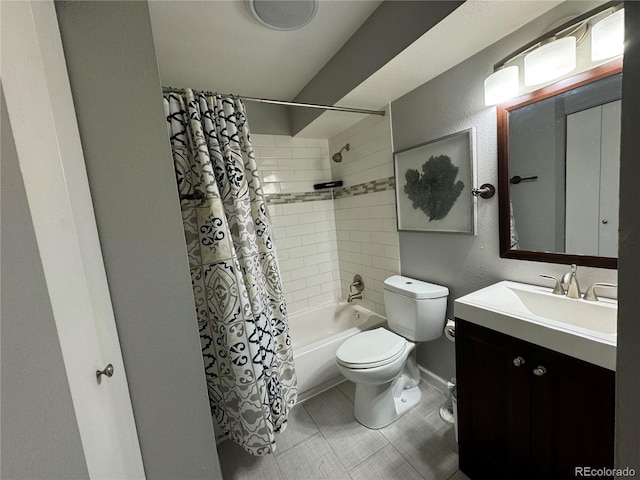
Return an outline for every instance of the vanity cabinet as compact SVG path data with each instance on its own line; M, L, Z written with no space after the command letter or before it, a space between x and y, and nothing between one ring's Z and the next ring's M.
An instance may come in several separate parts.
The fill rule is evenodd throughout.
M614 447L615 372L460 319L456 319L456 365L457 375L460 469L472 479L565 479L576 478L574 467L581 466L596 468L613 467Z

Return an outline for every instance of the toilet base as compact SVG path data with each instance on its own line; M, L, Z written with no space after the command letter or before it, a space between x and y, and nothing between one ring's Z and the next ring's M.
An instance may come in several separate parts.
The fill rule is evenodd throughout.
M356 389L354 403L354 415L357 421L366 427L373 429L378 429L390 424L418 405L421 399L421 392L415 379L405 373L399 376L391 385L387 384L377 385L356 384Z

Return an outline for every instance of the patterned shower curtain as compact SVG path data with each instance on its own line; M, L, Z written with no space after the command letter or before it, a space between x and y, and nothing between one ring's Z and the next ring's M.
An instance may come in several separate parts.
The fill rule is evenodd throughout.
M239 99L196 95L188 88L184 95L164 94L164 103L181 204L211 410L213 416L224 433L253 455L264 455L275 451L275 433L284 429L289 411L296 401L297 388L285 301L267 208L258 176L244 106Z
M515 218L513 212L513 205L510 199L510 248L514 250L519 250L520 248L519 239L515 223Z

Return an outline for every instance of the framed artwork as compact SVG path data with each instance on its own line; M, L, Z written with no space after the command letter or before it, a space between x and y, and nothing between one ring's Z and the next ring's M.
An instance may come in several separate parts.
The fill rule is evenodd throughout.
M476 235L476 199L472 192L475 187L476 174L475 155L475 129L472 128L395 152L394 159L398 231L422 231Z

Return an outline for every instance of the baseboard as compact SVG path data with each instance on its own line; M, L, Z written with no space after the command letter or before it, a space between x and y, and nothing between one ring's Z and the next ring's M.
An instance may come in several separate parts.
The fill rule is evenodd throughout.
M418 366L420 373L421 379L430 385L437 389L441 391L445 396L448 395L448 381L440 377L434 373L423 367L419 365Z

